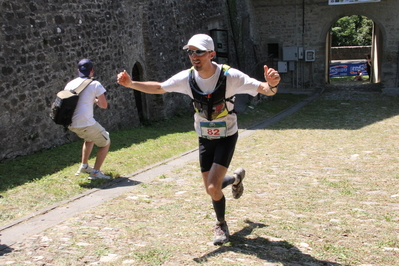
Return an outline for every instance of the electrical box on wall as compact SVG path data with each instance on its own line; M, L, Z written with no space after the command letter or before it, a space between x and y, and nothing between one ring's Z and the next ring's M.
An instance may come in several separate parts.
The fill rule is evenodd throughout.
M298 59L304 59L304 53L303 55L304 52L303 47L298 47Z
M306 50L305 53L305 61L315 61L315 50Z
M278 63L278 72L281 73L286 73L288 72L288 68L287 63L288 62L280 61Z
M216 54L215 62L223 64L228 64L228 56L229 52L228 39L228 32L227 30L217 29L212 29L214 30L210 30L210 35L212 38L214 42Z
M294 46L296 47L283 47L283 61L298 61L298 47Z
M295 69L295 62L294 61L290 61L289 63L288 61L288 70L290 71L294 71Z

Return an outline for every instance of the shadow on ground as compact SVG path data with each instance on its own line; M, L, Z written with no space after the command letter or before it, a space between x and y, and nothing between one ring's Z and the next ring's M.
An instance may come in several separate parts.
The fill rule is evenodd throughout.
M13 248L9 247L10 246L0 244L0 256L2 256L6 254L11 253L13 250ZM1 233L0 235L1 237Z
M0 166L7 164L7 167L0 167L0 191L5 191L43 177L61 171L65 168L80 162L82 145L83 141L80 140L75 142L70 143L47 150L40 151L34 154L22 157L16 158L10 161L0 162ZM192 131L192 115L188 114L183 117L177 118L181 125L178 127L174 126L174 119L166 119L161 121L157 121L142 127L120 130L111 133L111 141L110 152L119 150L137 144L166 135L171 133L186 132ZM102 180L94 180L81 186L88 188L95 188L99 187L107 181ZM92 152L90 159L96 158L97 147L95 147Z
M194 259L195 262L200 263L208 262L208 260L215 256L218 256L224 253L231 252L250 255L251 256L255 256L267 262L276 263L281 263L286 266L293 265L305 265L303 264L316 265L335 266L342 265L332 262L318 260L309 255L302 252L296 247L285 241L270 241L269 239L262 237L258 237L253 238L252 232L256 229L265 227L267 226L261 223L257 223L247 220L246 222L248 226L230 236L231 246L224 245L214 251L203 256Z

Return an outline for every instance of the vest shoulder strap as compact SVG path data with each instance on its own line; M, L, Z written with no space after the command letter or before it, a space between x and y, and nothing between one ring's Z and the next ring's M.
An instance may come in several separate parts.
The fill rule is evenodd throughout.
M230 67L229 65L223 64L219 75L218 81L214 90L209 94L212 94L221 87L222 83L224 86L224 92L225 90L225 86L226 76ZM191 67L190 69L189 76L189 83L191 90L192 90L194 98L196 98L194 95L194 94L207 95L206 93L202 92L202 91L197 84L194 78L193 72L194 68L195 67Z
M226 98L226 76L231 66L226 65L222 65L222 67L218 79L216 86L211 93L205 93L200 89L195 80L193 76L193 66L190 70L189 75L189 83L193 96L193 102L194 108L197 112L204 111L206 114L208 120L210 121L212 120L212 116L214 106L222 103L228 101L234 104L233 96L227 99ZM229 112L226 107L226 113L234 113L234 108Z

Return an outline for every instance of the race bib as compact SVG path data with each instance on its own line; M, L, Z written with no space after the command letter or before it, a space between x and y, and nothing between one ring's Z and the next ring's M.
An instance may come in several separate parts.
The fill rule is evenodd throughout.
M201 133L201 137L211 139L216 139L226 137L227 131L226 122L200 122Z

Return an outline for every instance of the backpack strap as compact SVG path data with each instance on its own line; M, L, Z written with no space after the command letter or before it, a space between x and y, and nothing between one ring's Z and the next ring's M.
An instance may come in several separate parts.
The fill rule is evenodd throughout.
M71 91L72 93L77 94L79 94L95 79L92 77L85 79L76 89Z
M219 76L218 81L215 88L212 92L208 94L203 92L199 87L196 82L193 76L193 66L190 70L189 75L189 84L192 91L193 97L193 103L195 111L199 112L205 108L206 108L206 116L207 120L212 121L212 116L214 104L222 103L220 102L224 101L228 101L234 104L234 96L227 98L225 97L226 91L226 76L230 68L231 67L227 65L223 65L220 72ZM233 113L234 109L231 111L227 111L225 115L228 113ZM216 118L223 116L222 114Z
M208 94L205 93L201 91L201 90L198 86L193 76L193 71L194 67L192 67L190 68L189 77L189 82L191 89L195 90L196 93L203 95L208 95L212 94L224 84L225 85L226 76L229 68L231 67L227 65L223 65L220 72L218 81L216 86L212 93Z
M228 75L228 71L230 68L230 66L225 64L222 67L222 68L224 72L224 76L226 77ZM232 96L228 98L225 98L226 101L228 101L234 105L235 101L234 102L235 96L235 95ZM224 83L225 88L226 86L226 79L225 77L223 81ZM229 114L234 113L234 107L233 110L229 111Z

